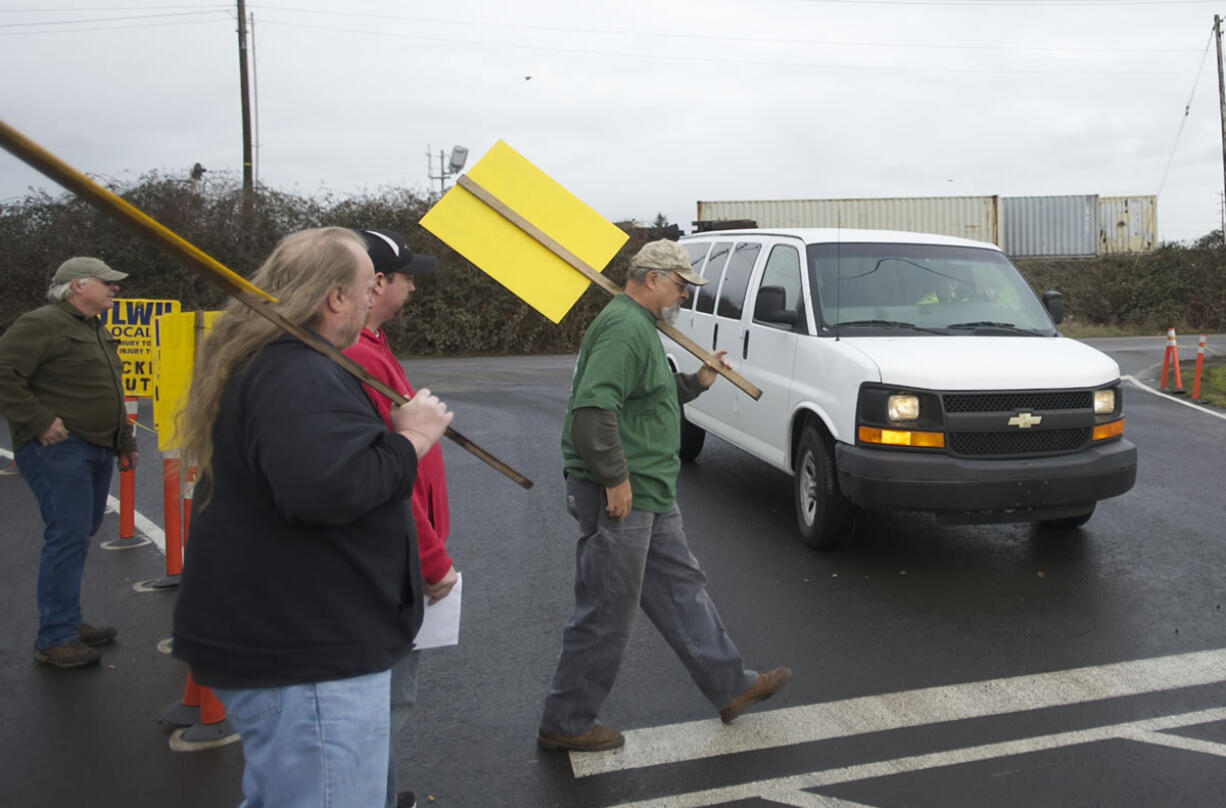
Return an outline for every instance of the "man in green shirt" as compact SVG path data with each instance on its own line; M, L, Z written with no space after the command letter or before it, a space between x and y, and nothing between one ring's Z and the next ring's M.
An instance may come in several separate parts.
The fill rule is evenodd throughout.
M711 386L718 374L708 365L691 375L673 374L656 331L656 319L674 320L690 286L708 283L692 270L687 253L676 242L661 240L647 244L633 257L624 294L617 295L586 330L577 363L562 438L568 510L581 526L577 554L574 612L563 633L562 649L538 732L538 746L551 750L598 751L623 746L622 732L595 722L613 683L640 604L725 723L735 720L746 708L773 695L790 679L791 670L780 668L760 674L746 668L705 589L706 577L687 546L674 494L679 466L680 406Z
M132 427L127 423L120 361L114 340L97 316L111 307L120 281L128 276L96 258L76 257L64 262L55 272L48 294L50 304L20 316L0 338L0 413L9 423L17 467L36 497L46 526L36 585L40 619L34 654L36 661L57 667L78 667L101 660L95 647L112 642L118 632L114 628L83 623L80 605L81 584L89 538L98 530L105 510L115 458L121 471L135 468L138 458Z

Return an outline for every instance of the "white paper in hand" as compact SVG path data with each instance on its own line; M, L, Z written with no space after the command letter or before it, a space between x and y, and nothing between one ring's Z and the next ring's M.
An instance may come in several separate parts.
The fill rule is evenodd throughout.
M424 616L422 624L415 640L414 649L419 650L457 645L459 640L462 586L463 580L462 573L457 573L457 581L447 596L434 605L426 605L427 598L423 595Z

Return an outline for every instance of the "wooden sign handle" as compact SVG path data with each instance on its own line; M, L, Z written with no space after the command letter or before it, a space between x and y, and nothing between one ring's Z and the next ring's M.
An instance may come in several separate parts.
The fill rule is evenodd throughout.
M321 337L288 321L268 306L276 299L232 271L134 206L97 184L0 120L0 146L124 225L129 227L265 318L339 364L350 373L400 404L407 400L387 387ZM445 435L524 488L532 488L532 481L449 427Z
M608 293L615 296L623 291L611 280L587 264L466 175L462 175L457 180L456 184L480 200ZM736 372L724 366L721 361L672 326L657 319L657 329L671 338L678 344L728 380L755 400L760 398L762 391Z

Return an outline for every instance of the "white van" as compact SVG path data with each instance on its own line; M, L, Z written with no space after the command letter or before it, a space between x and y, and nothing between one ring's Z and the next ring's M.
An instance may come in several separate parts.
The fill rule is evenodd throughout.
M929 511L946 523L1036 522L1068 528L1082 526L1100 500L1125 493L1135 484L1136 447L1123 438L1123 404L1118 365L1103 353L1057 333L1064 303L1056 291L1038 298L996 245L951 237L892 231L816 229L710 231L680 239L695 269L710 281L686 302L675 325L704 348L724 351L736 370L763 391L758 401L722 380L683 409L681 458L695 460L708 432L793 475L798 526L805 541L818 549L836 546L850 537L857 507ZM690 373L698 360L662 336L674 368Z

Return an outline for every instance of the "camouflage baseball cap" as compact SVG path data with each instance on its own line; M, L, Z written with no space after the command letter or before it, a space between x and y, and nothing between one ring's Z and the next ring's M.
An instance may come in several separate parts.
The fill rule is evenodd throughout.
M697 286L704 286L709 281L693 271L688 253L676 242L665 238L645 244L631 260L631 266L646 269L673 272L685 282Z

